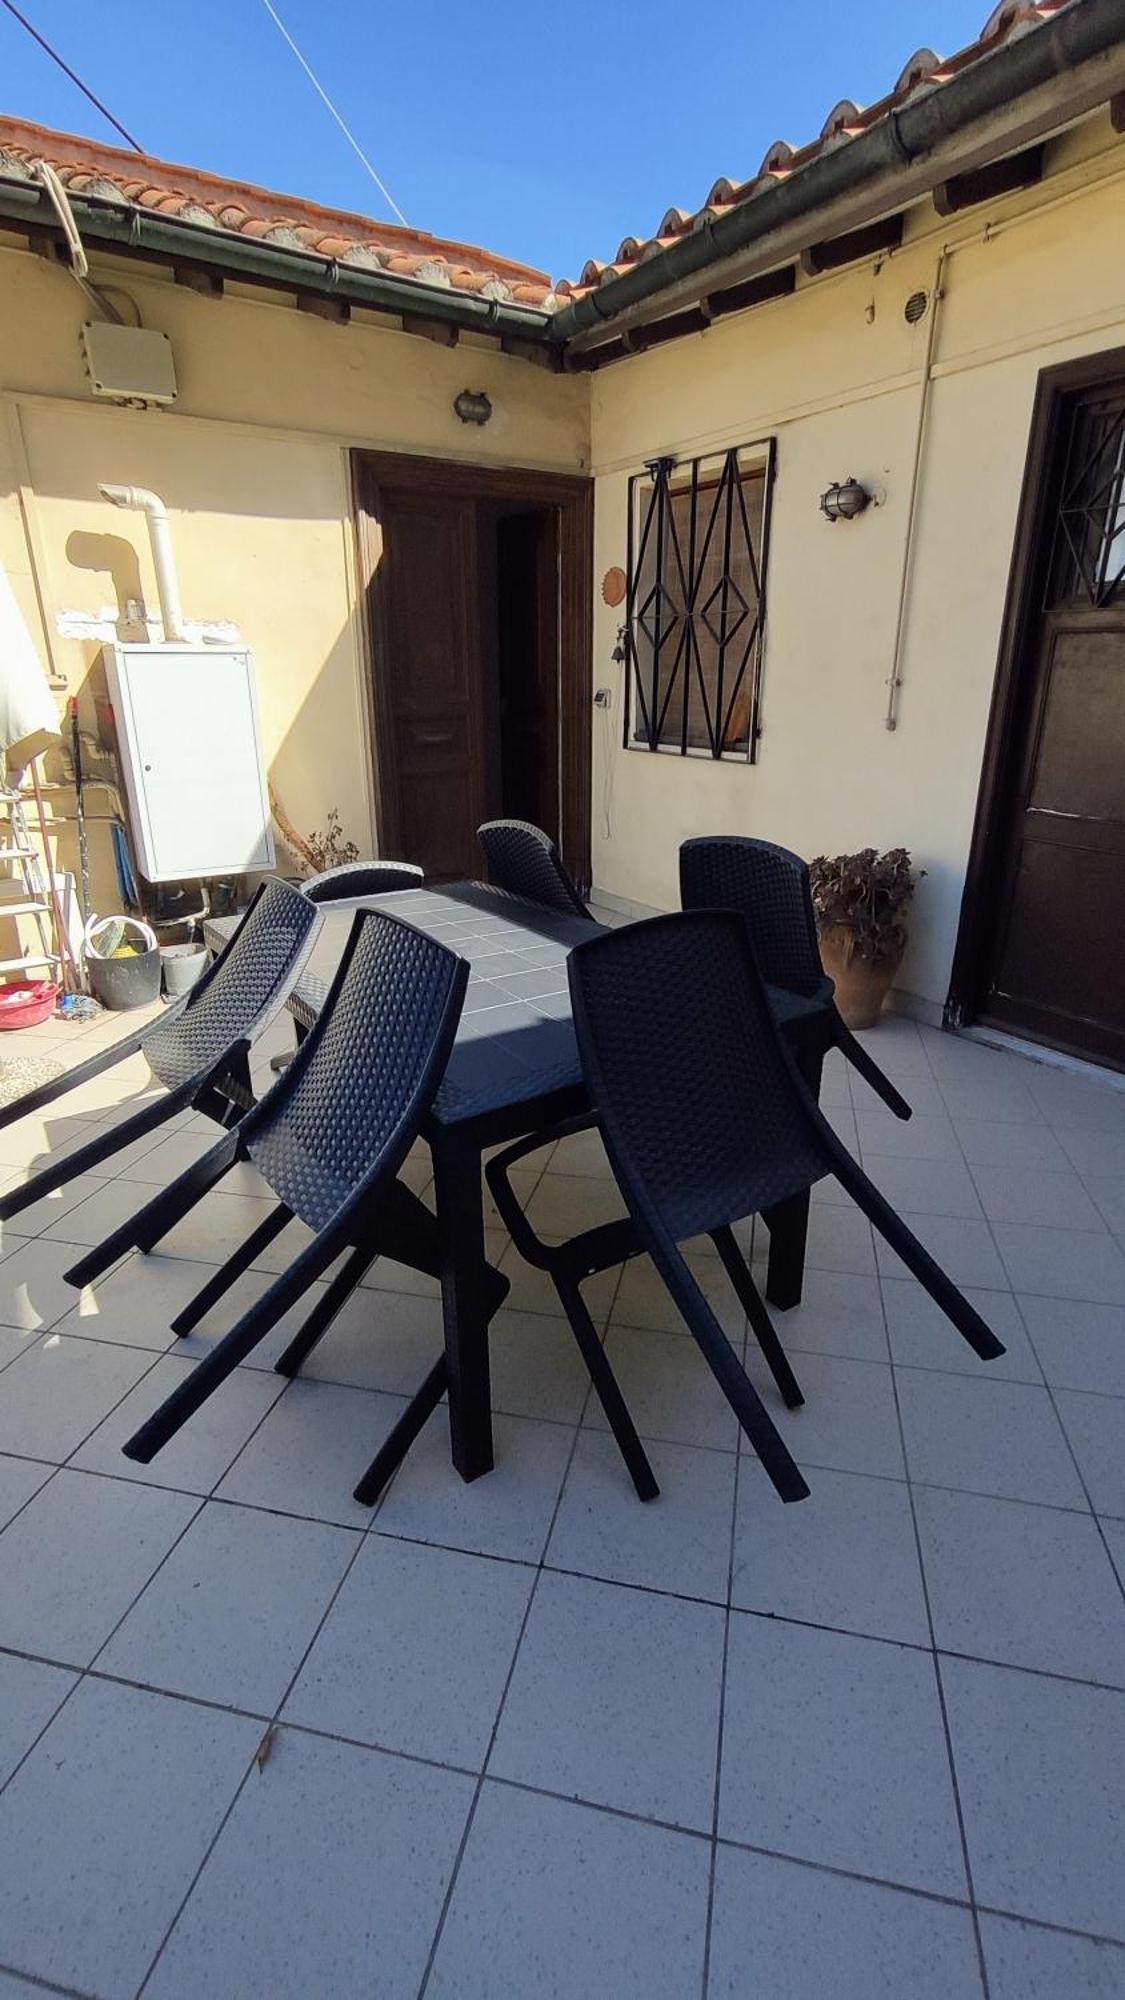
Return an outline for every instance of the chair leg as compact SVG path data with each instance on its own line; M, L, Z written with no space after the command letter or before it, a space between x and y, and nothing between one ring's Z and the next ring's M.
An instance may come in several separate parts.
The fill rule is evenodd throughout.
M556 1289L602 1407L640 1499L647 1502L658 1496L660 1490L617 1381L577 1286L552 1273Z
M723 1227L710 1234L786 1406L791 1409L803 1406L805 1400L780 1341L729 1227Z
M171 1322L171 1331L181 1337L192 1331L218 1301L252 1265L256 1256L276 1238L293 1218L293 1211L283 1203L279 1203L192 1298Z
M808 1497L809 1488L688 1268L676 1251L671 1257L658 1252L654 1244L650 1252L674 1300L779 1496L788 1503Z
M354 1490L353 1496L361 1505L374 1505L445 1393L447 1386L447 1366L444 1353L434 1365L417 1393L396 1423Z
M80 1258L64 1275L66 1281L80 1287L92 1283L122 1255L135 1248L148 1252L234 1164L238 1142L236 1133L226 1137L167 1188L162 1188L128 1220Z
M123 1446L124 1455L137 1462L148 1464L163 1447L332 1262L343 1246L336 1236L317 1238L249 1309Z
M25 1116L38 1111L137 1051L143 1044L143 1034L135 1034L125 1038L118 1044L31 1091L0 1108L0 1130Z
M837 1178L922 1286L982 1360L991 1360L1002 1356L1006 1350L985 1322L863 1172L847 1155L835 1168Z
M275 1364L275 1372L290 1378L295 1376L315 1346L327 1331L353 1291L379 1254L377 1248L365 1245L352 1251L339 1272L324 1289L321 1297Z
M903 1121L912 1117L912 1107L890 1081L837 1013L832 1027L836 1046L895 1116Z
M8 1220L43 1196L84 1173L91 1171L116 1152L153 1130L183 1109L191 1102L197 1086L194 1081L172 1092L83 1145L47 1165L20 1187L12 1190L0 1200L0 1220Z

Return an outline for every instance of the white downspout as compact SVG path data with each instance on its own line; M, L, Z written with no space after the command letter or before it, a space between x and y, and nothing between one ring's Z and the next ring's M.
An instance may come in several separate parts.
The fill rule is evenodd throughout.
M99 483L98 489L102 496L116 506L141 510L145 513L149 534L162 620L164 644L182 642L185 637L181 602L167 510L161 498L154 491L133 486Z

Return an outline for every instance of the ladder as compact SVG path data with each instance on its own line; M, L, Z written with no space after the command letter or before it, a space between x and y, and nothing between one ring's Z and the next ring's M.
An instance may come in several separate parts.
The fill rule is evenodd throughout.
M0 917L32 916L35 921L40 948L39 952L0 960L0 973L23 972L36 967L62 968L58 952L51 949L51 905L38 850L30 835L23 796L20 792L0 786L0 862L15 871L11 875L0 871Z

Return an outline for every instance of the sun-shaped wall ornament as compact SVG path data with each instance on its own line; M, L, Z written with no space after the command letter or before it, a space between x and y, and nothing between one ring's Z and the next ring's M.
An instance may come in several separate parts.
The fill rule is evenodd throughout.
M627 588L627 579L624 570L617 565L608 569L603 577L602 588L603 601L608 607L615 608L621 605L625 599Z

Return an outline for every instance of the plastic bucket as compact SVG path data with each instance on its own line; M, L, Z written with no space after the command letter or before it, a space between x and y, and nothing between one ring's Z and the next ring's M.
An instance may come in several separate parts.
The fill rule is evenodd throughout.
M205 945L197 943L183 943L159 947L159 953L162 966L165 994L171 1000L190 990L202 975L207 966L209 954Z
M56 982L41 980L17 980L0 987L0 1031L14 1030L38 1025L53 1016L60 989Z
M87 970L93 995L107 1010L122 1011L152 1003L159 996L161 965L155 936L149 926L133 918L115 919L92 919L85 933L85 954ZM116 945L130 941L134 947L117 956L102 957L97 950L99 935L104 943L112 937Z

